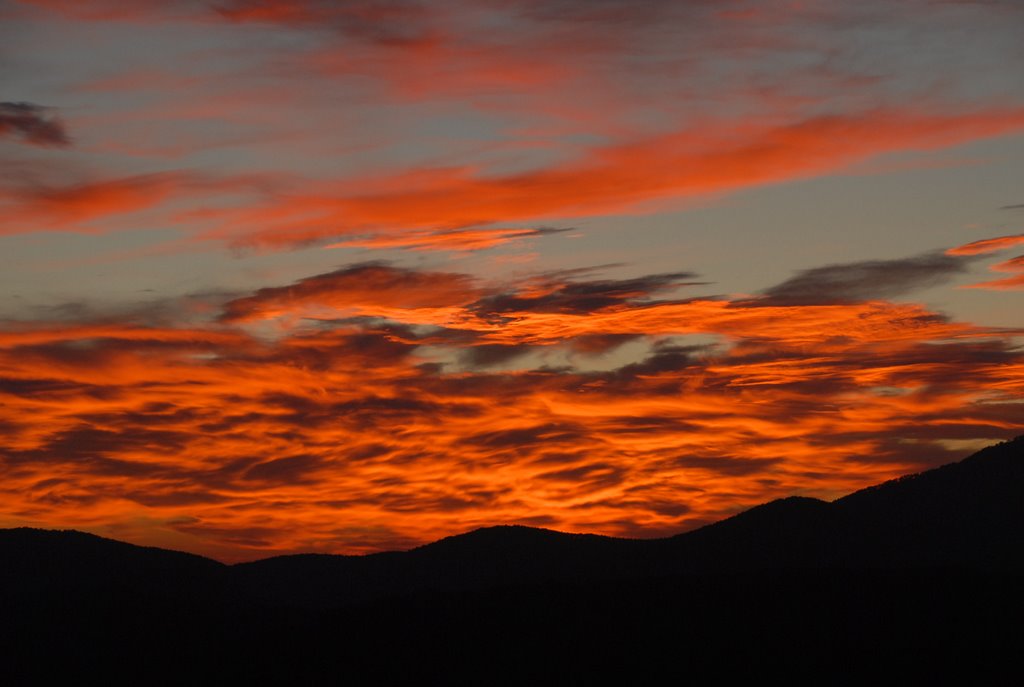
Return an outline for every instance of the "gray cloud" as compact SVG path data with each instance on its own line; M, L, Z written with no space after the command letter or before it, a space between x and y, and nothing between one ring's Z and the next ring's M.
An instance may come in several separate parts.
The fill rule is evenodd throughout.
M656 293L669 291L678 287L696 285L705 283L691 281L696 275L690 272L656 274L629 279L615 280L560 281L561 274L552 275L546 291L541 295L522 295L515 293L503 293L485 297L470 307L481 316L492 317L510 313L525 312L585 314L620 305L643 303Z
M762 304L781 305L818 305L847 303L899 296L914 290L939 284L966 270L967 262L963 257L931 253L902 259L865 261L830 265L801 271L789 279L764 291L764 297L758 301Z
M48 116L48 108L26 102L0 102L0 136L16 136L27 143L43 146L66 146L71 143L61 122L53 116Z

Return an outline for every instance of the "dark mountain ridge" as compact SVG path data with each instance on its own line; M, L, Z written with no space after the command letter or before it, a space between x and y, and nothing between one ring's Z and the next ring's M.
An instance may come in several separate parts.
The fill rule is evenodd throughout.
M799 496L773 501L703 528L664 539L640 540L563 533L520 526L496 526L451 537L405 552L355 557L321 556L282 556L234 566L236 572L252 592L280 603L356 602L427 589L446 591L552 580L610 580L662 575L836 568L941 567L1024 570L1024 553L1014 529L1024 523L1024 437L987 448L960 462L865 489L831 503Z
M127 544L79 532L19 528L0 531L0 579L24 578L31 585L46 585L61 577L61 583L80 588L114 583L166 588L167 579L219 580L264 601L284 605L337 606L427 590L454 591L556 580L611 580L659 575L833 568L942 567L1024 570L1024 551L1015 529L1024 524L1024 436L987 448L959 462L866 488L830 503L805 497L791 497L767 503L703 528L662 539L635 540L517 526L488 527L449 537L406 551L353 556L318 554L285 555L229 566L195 555Z
M299 554L229 566L191 554L130 545L75 531L0 529L0 639L6 666L24 685L32 671L52 664L54 650L66 661L95 666L115 683L176 684L197 675L167 666L169 652L190 666L214 662L226 671L218 680L248 674L254 680L322 682L325 675L350 674L388 683L572 684L611 674L630 680L654 667L688 677L735 672L752 661L763 671L841 670L850 675L862 668L845 664L851 652L876 669L883 658L920 672L922 656L940 673L967 659L990 666L1014 652L1017 620L1024 611L1024 498L1024 436L985 449L957 463L881 484L831 502L798 497L776 500L692 532L656 540L632 540L515 526L488 527L405 551L358 556ZM145 672L158 663L164 672Z

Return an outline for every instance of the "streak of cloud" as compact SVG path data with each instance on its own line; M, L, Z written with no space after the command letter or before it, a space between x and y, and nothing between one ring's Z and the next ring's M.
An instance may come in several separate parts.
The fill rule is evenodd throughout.
M135 522L141 514L163 526L138 533L140 541L172 531L196 537L196 548L232 560L297 550L367 551L436 538L452 531L501 522L535 523L538 512L547 526L633 536L678 531L781 494L837 495L950 455L942 441L1005 438L1020 432L1024 355L1012 334L956 322L914 304L854 301L844 289L842 303L769 305L751 300L653 300L689 273L602 280L585 270L489 285L460 274L364 262L228 301L221 319L183 329L114 322L9 322L0 338L0 461L2 518L76 527ZM609 350L624 342L648 345L647 356L598 371L533 365L526 355L539 345L550 351ZM335 314L267 339L247 326L268 317L307 316L313 307ZM886 266L930 266L913 283L953 268L918 256ZM494 373L494 365L511 363L518 369ZM442 313L449 323L423 325ZM687 340L695 332L716 342Z
M14 136L28 143L40 146L63 147L70 145L70 140L62 123L56 118L48 113L49 108L25 102L0 102L0 137Z
M981 255L1008 249L1018 245L1024 244L1024 234L1018 234L985 239L976 241L950 249L946 251L946 255L960 256Z
M990 266L989 270L996 272L1011 273L1017 273L1013 276L969 285L966 288L1000 291L1024 289L1024 256L1019 256Z
M1024 109L997 110L944 114L905 111L874 111L851 115L818 117L774 128L747 124L682 131L649 140L595 149L579 160L536 171L511 175L483 176L466 169L424 170L362 182L367 191L353 196L328 183L299 194L280 195L272 204L220 213L220 226L203 236L264 249L282 249L374 230L432 231L484 226L491 223L635 211L646 201L726 192L829 173L889 151L938 149L981 138L993 137L1024 130Z
M764 291L764 302L779 305L821 305L858 302L900 296L917 289L941 284L966 271L965 260L953 255L928 254L910 258L868 261L832 265L805 270L782 283Z

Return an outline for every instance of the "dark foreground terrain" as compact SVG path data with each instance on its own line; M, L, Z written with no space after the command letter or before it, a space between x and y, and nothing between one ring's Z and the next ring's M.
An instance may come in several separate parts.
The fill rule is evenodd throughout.
M986 449L960 462L861 491L831 503L799 498L775 501L700 530L661 540L624 540L519 527L495 527L449 538L414 550L360 557L299 555L228 566L198 556L126 544L74 531L0 529L0 684L207 684L245 681L255 684L595 684L648 684L670 680L701 684L724 679L760 681L768 677L827 684L866 682L918 684L965 674L975 685L1017 681L1024 649L1024 437Z

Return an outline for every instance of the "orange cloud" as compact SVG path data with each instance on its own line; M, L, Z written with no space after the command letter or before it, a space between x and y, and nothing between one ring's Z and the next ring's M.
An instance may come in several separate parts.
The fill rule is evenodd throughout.
M1021 244L1011 235L931 255L813 268L751 297L685 297L699 277L686 272L602 280L591 270L562 271L497 284L456 272L365 263L257 290L176 318L165 311L73 321L4 322L0 328L0 523L71 527L238 560L294 551L360 552L411 545L473 527L510 522L638 537L689 529L768 499L795 494L830 497L960 455L954 447L1020 434L1024 367L1019 331L979 327L895 298L958 274L972 256ZM144 226L179 226L189 242L209 241L274 250L310 245L472 251L551 232L517 227L546 218L641 212L663 203L847 171L886 153L933 150L1024 131L1024 109L1004 104L957 110L956 87L941 104L906 89L920 69L894 69L894 81L840 69L792 70L848 16L836 8L754 7L723 11L709 3L599 2L445 3L308 0L167 0L21 0L17 18L121 21L162 33L169 17L187 22L196 39L121 74L95 73L75 91L86 141L103 127L111 136L84 149L118 170L61 178L56 167L28 162L0 178L0 232L113 231L145 215ZM373 122L390 133L368 136L338 118L337 102L368 104L353 119L374 119L382 106L402 102L402 117L482 122L481 131L459 131L458 151L406 148L402 122ZM234 158L223 145L313 144L320 176L196 173L199 163L283 168L308 150L248 148ZM274 48L234 33L221 74L210 72L215 40L256 23L278 25ZM60 139L38 112L14 108L0 134ZM198 153L189 168L135 174L136 156ZM328 167L354 145L377 172L344 176ZM1016 288L1019 257L995 266L1014 275L985 288Z
M167 212L175 202L205 203L211 198L228 200L242 193L257 192L267 187L267 178L256 175L241 175L219 178L183 170L118 177L74 183L39 183L9 182L0 186L0 207L5 213L0 219L0 235L61 230L93 233L113 230L118 220L142 212ZM175 218L165 215L168 222ZM203 211L192 211L198 216Z
M1011 334L952 321L917 305L876 300L825 305L772 305L769 297L740 300L655 300L689 278L683 274L604 281L584 272L497 286L480 284L456 273L424 272L369 263L267 289L227 303L222 322L177 329L118 323L8 323L0 340L0 522L93 529L145 543L166 543L231 560L302 550L358 552L410 545L471 527L501 523L539 524L569 530L648 536L680 531L774 497L796 493L830 497L958 454L943 443L1004 438L1020 433L1024 359ZM542 364L534 355L603 354L625 342L648 343L648 354L601 370ZM259 318L305 316L313 308L321 319L294 325L272 340L240 327ZM491 356L518 362L519 370L487 372ZM448 325L420 326L441 310Z
M502 228L496 229L461 230L449 231L415 231L397 234L385 234L347 240L325 246L327 248L359 247L370 248L407 248L413 250L434 250L475 251L499 246L519 239L537 237L553 233L559 233L564 230L545 228Z
M992 290L998 291L1024 289L1024 256L1020 256L1004 261L991 266L990 270L997 272L1022 273L1011 277L969 285L965 288L970 288Z
M0 223L0 230L7 232L31 231L42 223L58 229L85 222L152 208L164 202L171 194L176 185L182 181L181 175L174 173L159 173L92 183L85 183L62 187L27 190L10 194L16 198L11 218Z
M1005 250L1024 243L1024 234L1019 234L986 239L972 242L946 251L947 255L978 255Z
M330 146L339 139L337 119L305 121L329 108L321 94L341 87L371 104L446 100L458 117L473 117L496 130L508 155L494 161L491 141L472 150L473 163L439 167L406 162L408 170L363 177L293 179L290 188L251 188L260 198L244 204L226 196L239 190L184 171L129 175L37 189L3 189L1 232L65 230L102 231L130 213L149 211L203 239L276 251L315 244L475 251L517 237L492 225L607 213L642 212L662 203L840 172L885 153L938 149L1024 130L1024 110L1007 104L969 109L921 98L906 106L864 107L880 99L831 100L826 94L847 93L861 74L774 70L760 79L756 67L795 49L786 35L752 36L743 17L754 11L784 34L795 25L838 22L842 11L761 5L725 13L701 3L532 3L506 8L487 3L348 2L245 0L118 3L112 0L23 0L23 4L93 21L150 20L155 31L170 17L190 20L198 31L215 21L219 31L248 31L252 23L281 25L281 31L310 31L309 38L274 56L269 73L266 54L245 54L253 63L218 74L204 68L167 75L161 65L141 64L122 74L99 74L79 91L134 90L146 82L171 96L117 115L93 114L126 139L99 142L93 149L130 155L183 156L218 147L288 144L307 136ZM708 102L697 109L678 84L702 84L723 45L744 45L735 87L721 94L733 119L728 121ZM678 23L694 41L665 40L664 28ZM643 78L619 59L643 55ZM405 138L373 142L401 149ZM251 163L248 151L228 164ZM189 86L189 98L179 97L182 82ZM820 115L827 106L845 114Z
M355 233L466 228L498 222L635 211L646 201L726 192L757 185L775 183L838 171L849 165L887 152L936 149L1024 130L1024 109L996 109L957 114L938 114L905 110L873 111L854 115L818 117L790 125L771 127L749 124L688 130L640 142L595 149L581 159L537 171L503 176L488 176L471 169L426 170L390 177L336 185L322 184L305 193L283 195L271 204L221 213L221 227L204 235L246 245L274 248L294 246Z
M231 322L270 318L318 311L334 316L369 315L386 316L398 311L408 321L417 322L423 316L429 321L448 318L459 308L477 299L481 294L469 276L450 273L434 273L405 270L378 263L366 263L305 279L291 286L266 288L251 296L232 301L226 305L223 320Z

